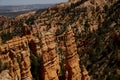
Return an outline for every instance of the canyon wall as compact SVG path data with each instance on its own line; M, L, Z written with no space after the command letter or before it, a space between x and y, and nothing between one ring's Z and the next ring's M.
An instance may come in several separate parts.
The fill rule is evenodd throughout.
M8 41L4 44L1 44L0 47L0 58L1 64L4 70L1 71L0 74L1 77L0 80L27 80L32 80L31 66L30 55L30 51L32 51L34 55L38 57L38 58L42 58L42 62L41 66L43 66L38 68L42 69L42 74L39 76L42 76L42 80L59 80L59 75L61 71L59 55L57 51L57 44L55 35L50 32L41 32L40 35L40 39L31 35L27 35L20 38L20 37L13 38L13 39ZM80 69L79 64L79 57L77 54L77 50L74 37L72 36L74 35L71 30L72 29L68 29L66 32L66 45L65 43L66 50L65 57L66 61L64 65L66 71L65 78L67 80L83 80L82 78L87 76L88 78L88 72L87 74L85 73L84 75L84 70ZM71 38L71 39L68 38L72 37ZM6 75L3 74L7 74L8 75ZM86 80L85 77L84 80ZM86 79L89 80L89 79L90 78Z
M0 58L1 64L3 68L3 70L4 68L6 72L7 72L9 73L6 73L10 75L8 76L12 78L8 80L24 80L29 79L27 80L32 80L32 75L30 70L31 66L30 61L30 52L27 42L28 44L28 38L29 40L32 39L28 36L25 36L21 38L19 37L17 37L11 40L6 42L6 44L4 44L0 45ZM8 77L4 78L4 80L8 79L6 78ZM4 70L2 71L4 74ZM8 71L6 71L7 69ZM1 80L3 80L2 78ZM4 66L5 65L7 66Z

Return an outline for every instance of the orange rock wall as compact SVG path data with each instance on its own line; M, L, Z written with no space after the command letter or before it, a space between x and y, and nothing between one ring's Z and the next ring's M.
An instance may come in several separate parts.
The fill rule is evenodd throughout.
M44 32L40 33L40 39L37 38L33 36L29 35L23 36L22 38L18 37L14 38L13 39L8 41L4 44L0 45L0 59L3 63L7 62L9 63L9 67L7 73L10 74L3 78L6 80L8 79L8 77L12 79L10 80L24 80L29 79L27 80L32 80L32 75L30 70L31 66L30 59L30 50L38 57L42 56L42 67L39 68L42 68L42 73L41 75L43 80L59 80L59 73L61 72L59 55L57 52L57 46L58 48L56 41L55 42L56 37L50 32ZM71 29L72 28L68 28L64 34L66 39L65 42L65 46L64 48L66 53L64 55L65 61L64 68L65 66L66 75L65 73L66 80L90 80L90 78L86 69L84 68L86 67L80 68L79 65L79 57L77 53L77 48L75 42L74 35ZM4 69L0 74L0 76L4 74ZM0 80L2 80L1 78Z

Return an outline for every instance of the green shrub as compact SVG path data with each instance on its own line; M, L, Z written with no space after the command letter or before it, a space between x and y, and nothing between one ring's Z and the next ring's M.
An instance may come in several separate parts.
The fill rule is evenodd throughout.
M6 33L2 33L1 36L3 44L4 43L9 40L12 39L12 34L11 33L7 33L6 35Z
M41 58L40 57L36 57L31 51L30 55L31 65L31 71L33 78L33 80L41 80L40 73L42 68L41 65Z
M2 63L1 59L0 62L0 72L4 70L9 69L9 65L8 62L4 63Z

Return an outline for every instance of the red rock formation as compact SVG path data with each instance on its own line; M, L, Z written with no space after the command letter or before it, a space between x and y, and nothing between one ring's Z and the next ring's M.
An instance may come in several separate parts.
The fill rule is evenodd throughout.
M3 63L7 62L9 63L7 71L8 70L9 70L8 74L9 74L11 79L9 80L22 80L20 79L25 80L27 79L32 80L32 76L30 70L31 66L30 68L30 60L29 55L30 57L29 46L27 44L29 41L30 40L32 39L31 36L25 36L21 38L19 37L17 37L9 41L6 42L8 43L1 45L0 46L0 60L3 60L2 64ZM6 79L8 78L4 79L4 80L8 80Z
M21 56L21 60L22 60L20 64L21 72L21 79L24 80L32 80L32 75L30 71L31 66L30 65L30 60L29 55L30 57L29 53L30 52L26 50L21 52L22 53Z
M13 80L10 75L9 72L9 70L5 70L1 72L0 75L0 80Z
M82 73L82 79L80 80L90 80L90 75L89 77L88 72L85 67L86 66L82 66L82 71L81 69Z
M20 80L21 78L20 71L19 62L18 64L17 60L16 56L17 58L16 51L15 53L12 49L9 54L9 55L11 59L9 62L10 68L9 69L9 73L11 76L13 80L16 79L16 80Z
M29 47L30 45L30 49L39 57L40 56L42 56L42 61L43 67L39 67L43 69L42 72L42 74L43 80L51 80L51 79L55 80L59 80L58 75L60 71L59 59L59 55L57 53L56 48L57 46L55 42L55 37L52 33L48 32L44 32L43 34L42 32L40 36L39 34L39 39L40 37L41 41L38 41L40 40L30 35L25 36L21 38L19 37L13 38L13 39L6 42L6 44L1 45L0 48L0 52L1 52L0 56L0 60L6 61L5 60L5 59L9 59L5 62L9 62L9 72L8 72L11 79L12 80L16 79L17 80L24 80L29 79L27 80L32 80L32 75L30 70L31 66L30 61L30 52ZM81 69L80 70L79 63L79 57L77 54L77 50L74 37L73 37L74 35L71 29L72 28L68 28L64 35L66 39L65 46L63 46L64 43L63 41L62 46L66 52L64 59L66 58L65 68L66 72L66 80L90 80L90 79L87 72L85 68ZM29 46L28 44L29 42ZM5 79L7 80L7 78Z
M42 51L43 65L43 80L58 80L57 69L58 71L60 67L59 66L59 62L58 55L55 49L56 48L56 44L54 40L55 40L53 34L52 34L48 32L49 33L42 33L42 40L41 38L42 46Z
M66 51L67 51L65 55L66 59L66 79L69 80L81 80L82 76L80 72L81 72L80 68L79 67L79 56L77 54L77 49L74 37L73 38L74 35L70 27L69 27L67 31L66 32Z
M66 79L69 80L89 80L91 79L87 77L90 77L87 75L89 74L85 72L87 72L84 67L83 71L83 75L81 72L81 70L79 66L79 55L77 53L77 47L75 42L74 35L70 26L67 30L65 36L66 34L66 43L65 44L66 48L66 52L65 56L66 60L66 67L65 65L66 71Z

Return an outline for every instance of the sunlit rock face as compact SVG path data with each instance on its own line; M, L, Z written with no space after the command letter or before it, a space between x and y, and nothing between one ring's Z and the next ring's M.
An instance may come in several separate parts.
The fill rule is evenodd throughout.
M1 80L7 80L8 77L12 78L8 80L24 80L29 79L27 80L32 80L32 75L30 70L31 66L30 59L30 51L29 47L27 43L28 41L27 37L23 36L25 37L20 38L20 37L13 38L12 40L6 42L6 44L4 44L0 45L0 61L2 61L1 63L2 67L0 68L6 69L2 71L1 76L4 72L5 70L6 74L8 73L9 75L5 75L7 76L3 78L5 79L0 79ZM29 40L31 39L29 36ZM7 72L6 71L7 69Z
M8 41L0 46L0 60L3 62L0 64L7 64L5 70L3 70L0 74L1 77L0 80L27 80L32 80L31 68L30 53L30 49L39 59L41 56L42 60L42 63L40 68L42 69L42 73L41 75L43 80L51 80L51 79L55 80L59 80L59 75L61 71L59 59L59 55L57 52L57 43L56 43L54 34L50 32L43 32L39 35L41 35L40 40L39 39L34 37L30 35L24 36L22 38L18 37L14 38L13 39ZM65 76L67 76L63 79L70 80L78 80L84 78L85 80L87 75L88 77L88 73L84 67L83 71L79 66L79 57L77 54L77 50L74 37L72 36L74 35L71 29L72 28L68 28L65 34L66 36L65 50L66 50L65 57L66 61L64 65L66 73ZM3 74L7 74L8 75L6 75ZM89 80L89 78L87 79ZM70 38L72 39L69 39Z
M13 80L11 76L12 75L10 75L8 70L4 70L6 71L2 71L0 74L0 80Z
M43 66L43 72L44 76L43 74L43 80L49 80L53 79L54 80L58 80L58 75L57 75L60 69L59 62L59 57L56 51L56 46L55 39L54 35L48 32L47 33L43 33L41 34L42 38L41 37L42 48L41 46L42 52Z
M87 71L86 71L85 67L81 69L80 70L79 62L80 58L79 60L79 55L77 53L77 48L74 37L74 34L71 28L71 26L69 26L67 30L65 36L66 34L66 43L65 44L66 48L66 52L65 56L66 60L66 67L65 65L66 71L66 79L69 80L90 80L90 78Z
M119 63L120 57L119 53L120 53L119 49L120 39L119 41L120 34L119 25L120 21L118 11L119 13L119 5L116 0L69 0L69 2L58 4L57 5L37 14L33 13L24 14L17 17L15 21L7 22L6 18L2 16L0 19L4 23L0 24L0 33L7 33L9 38L8 32L13 33L11 39L4 41L5 35L1 36L0 43L0 80L32 80L33 78L36 80L36 76L38 80L94 80L98 79L103 80L109 80L109 76L116 74L115 77L120 75ZM35 73L34 69L34 65L37 69ZM14 37L18 35L20 37ZM110 72L107 75L106 72ZM115 68L112 70L110 69Z
M66 45L66 51L67 51L65 55L66 61L66 74L67 80L77 80L82 78L82 76L80 72L81 72L81 71L79 67L79 56L77 54L77 49L74 37L72 36L74 35L71 29L71 28L70 26L66 32L66 42L65 47Z

